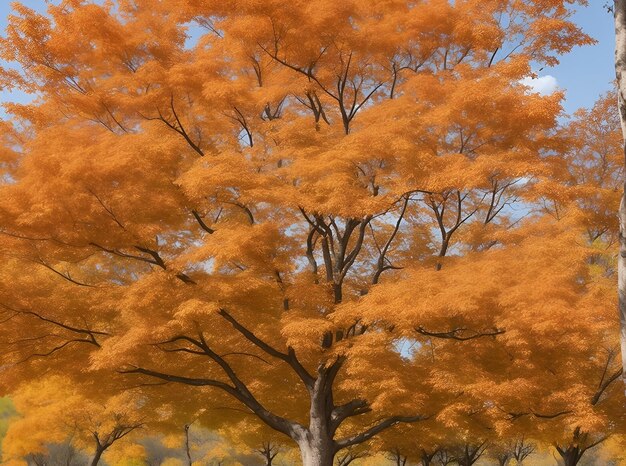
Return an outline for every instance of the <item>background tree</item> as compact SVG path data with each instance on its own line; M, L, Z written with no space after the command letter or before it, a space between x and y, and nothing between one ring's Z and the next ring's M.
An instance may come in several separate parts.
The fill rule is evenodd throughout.
M119 443L130 434L141 428L143 424L139 417L139 407L130 394L126 394L107 399L106 404L100 404L100 400L87 398L83 392L78 390L67 380L57 377L49 377L22 387L13 399L20 418L11 423L5 438L6 442L2 457L6 460L25 458L35 459L42 458L42 464L49 464L50 457L57 456L62 453L69 465L75 459L77 449L89 451L91 465L97 465L106 451L115 444ZM59 452L58 445L65 445L65 452Z

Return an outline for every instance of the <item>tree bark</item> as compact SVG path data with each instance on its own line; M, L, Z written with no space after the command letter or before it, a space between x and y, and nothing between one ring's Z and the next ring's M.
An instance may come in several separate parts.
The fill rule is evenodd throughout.
M93 458L90 464L92 466L97 466L99 463L101 459L101 457L105 450L105 448L99 448L101 447L97 448Z
M565 450L560 450L559 453L563 461L563 466L576 466L582 458L583 452L577 447L571 446Z
M618 90L618 105L623 135L626 142L626 83L625 79L626 75L626 0L615 0L613 9L615 22L615 35L616 39L615 56L615 67ZM620 336L623 367L626 367L626 181L622 191L622 197L619 209L619 240L618 269L618 291L620 322ZM625 162L626 167L626 143L624 146ZM624 371L624 381L626 384L626 371Z
M318 439L312 439L307 442L302 442L299 444L303 466L333 466L335 453L331 447L326 445Z
M332 390L330 387L332 380L328 380L327 369L321 369L319 375L314 384L309 390L310 400L309 427L301 438L297 442L300 448L303 466L333 466L335 454L337 450L336 445L333 439L334 433L330 427L330 417L333 409Z

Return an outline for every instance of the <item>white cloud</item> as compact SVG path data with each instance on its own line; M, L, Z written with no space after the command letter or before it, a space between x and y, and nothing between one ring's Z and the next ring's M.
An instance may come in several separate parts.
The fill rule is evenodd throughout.
M538 78L527 77L521 80L520 83L530 88L530 92L537 93L543 95L547 95L551 94L558 89L558 84L557 80L554 76L548 75L537 77Z

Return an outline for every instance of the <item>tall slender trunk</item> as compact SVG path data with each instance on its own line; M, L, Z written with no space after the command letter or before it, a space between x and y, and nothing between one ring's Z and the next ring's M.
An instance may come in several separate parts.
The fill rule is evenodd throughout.
M189 434L190 424L186 424L184 427L185 435L185 454L186 452L187 462L188 466L192 466L192 460L191 456L189 438Z
M615 68L618 87L618 105L623 135L626 142L626 0L614 0L615 34L616 38L615 57ZM619 209L619 221L620 227L619 238L618 271L618 291L620 322L620 336L623 365L626 369L626 182L623 188L621 201ZM626 143L624 146L625 162L626 167ZM624 380L626 383L626 370L624 370Z

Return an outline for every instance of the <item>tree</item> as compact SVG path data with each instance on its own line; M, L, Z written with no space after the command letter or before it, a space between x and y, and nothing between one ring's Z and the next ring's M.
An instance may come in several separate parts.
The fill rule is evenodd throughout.
M523 461L534 452L536 448L535 444L528 442L524 437L520 437L505 442L501 441L490 445L488 450L492 457L495 458L500 466L506 466L510 461L515 460L515 464L519 465L523 464Z
M468 413L487 422L499 414L483 402L532 414L532 387L506 395L504 373L540 379L520 357L539 336L541 345L531 352L539 368L548 365L540 349L555 349L547 331L527 324L544 308L531 298L526 316L501 288L510 285L520 297L554 272L562 273L569 292L562 300L576 304L577 277L545 261L556 256L531 238L541 230L560 233L564 225L534 217L523 223L511 206L548 196L541 181L553 174L552 152L562 152L564 143L554 136L562 95L538 96L518 82L530 73L530 62L556 64L558 54L591 40L568 21L570 1L416 2L254 1L94 2L74 0L49 8L47 17L17 4L2 45L2 57L22 64L22 72L4 70L5 83L39 95L33 103L10 107L14 125L7 127L2 165L7 171L0 195L1 249L8 259L0 290L6 339L1 363L21 382L44 368L82 378L109 371L116 382L142 386L145 393L159 391L177 402L179 417L199 403L242 410L298 444L305 466L331 466L337 452L362 444L394 426L436 418L445 426L464 426ZM207 30L194 45L186 44L186 27L191 20ZM549 322L552 326L565 312L558 305ZM397 348L407 341L414 348L409 356ZM233 418L206 419L216 427ZM510 275L517 268L526 281ZM520 252L530 257L518 266Z
M407 461L407 456L403 456L401 452L398 448L394 449L388 453L388 459L392 461L395 465L396 466L405 466Z
M447 450L445 449L441 449L435 454L435 458L437 462L436 464L443 466L447 466L456 462L456 458Z
M456 460L460 466L471 466L477 462L481 457L484 453L487 448L487 441L482 442L477 444L466 444L456 448L455 454Z
M268 442L262 444L260 449L256 451L263 457L265 462L265 466L272 466L273 462L277 455L278 455L279 451L276 445L271 443L272 442Z
M347 466L351 464L355 461L370 456L367 450L359 449L358 450L353 447L345 450L337 456L337 460L336 462L337 466Z
M68 464L75 455L74 445L90 450L90 465L95 466L100 463L102 455L112 446L143 426L137 415L138 408L133 402L131 395L122 395L106 400L106 406L76 390L68 381L58 377L49 377L22 387L13 397L16 408L21 417L10 424L6 437L6 447L3 452L4 459L30 457L31 459L40 458L44 464L49 464L48 457L58 449L55 445L66 445L64 455Z
M518 465L521 465L536 449L536 445L532 443L528 442L523 438L519 438L521 439L516 439L513 448L513 457L517 462Z
M190 436L189 429L190 431L191 423L190 425L189 423L184 425L184 449L187 462L188 466L192 466L193 462L192 460L190 440Z
M618 92L618 107L622 128L623 139L626 140L626 102L624 98L624 91L626 84L624 83L623 74L626 67L626 3L621 0L615 0L613 7L615 22L616 45L615 56L615 64ZM621 327L621 350L624 373L626 374L626 181L622 190L622 197L619 209L619 221L620 231L619 238L618 273L618 286L619 308ZM626 158L626 142L624 148L624 153Z
M159 423L152 423L152 429L156 432L170 432L163 440L163 444L169 449L169 456L173 458L179 458L182 464L191 465L195 465L207 463L215 461L223 461L227 458L235 458L237 455L237 449L234 443L230 442L217 433L208 430L200 426L197 418L190 421L188 421L177 429L167 429L167 427Z
M72 444L72 439L70 438L64 442L59 444L46 445L46 453L32 453L26 456L27 463L39 466L80 466L88 463L88 458L75 448Z
M575 208L570 208L571 214L585 231L585 241L591 251L587 260L591 272L587 289L604 306L592 312L597 316L611 308L610 292L615 271L613 259L619 240L614 233L619 227L610 212L619 204L619 192L623 175L623 146L620 135L619 121L613 110L612 99L608 95L600 98L591 110L577 112L573 121L568 125L567 134L575 143L565 157L571 178L569 184L572 190ZM586 325L595 326L597 334L586 355L581 358L591 371L582 370L570 384L585 388L577 395L571 395L570 408L563 404L560 411L564 413L564 419L569 436L556 442L554 446L566 465L576 465L585 452L603 442L612 435L621 432L623 399L615 393L615 383L621 376L623 371L618 358L618 343L612 327L604 327L597 321ZM610 315L602 314L605 322L610 323ZM575 397L580 401L571 403ZM574 420L566 418L573 414Z

